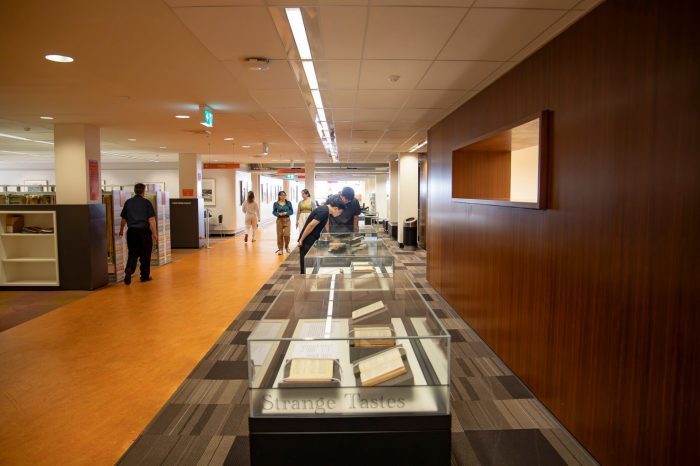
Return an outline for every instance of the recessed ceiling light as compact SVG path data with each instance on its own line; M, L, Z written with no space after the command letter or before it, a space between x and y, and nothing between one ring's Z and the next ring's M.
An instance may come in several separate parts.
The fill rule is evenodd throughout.
M188 119L191 117L187 115L176 115L175 118L180 119Z
M227 137L223 139L225 140L223 141L231 141L235 139L232 137Z
M218 162L219 160L218 159L214 159L214 162Z
M251 147L250 145L243 145L240 147L247 149Z
M133 142L137 140L134 138L128 138L128 142L129 141Z
M72 57L55 54L50 54L45 56L46 59L53 62L64 63L70 63L74 61Z
M40 116L40 119L45 120L53 120L54 118L50 116Z
M165 146L161 146L158 148L163 149L167 149L167 147Z

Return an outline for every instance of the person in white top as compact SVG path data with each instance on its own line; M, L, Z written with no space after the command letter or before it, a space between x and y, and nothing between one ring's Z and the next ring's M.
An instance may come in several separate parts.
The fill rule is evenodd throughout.
M252 229L252 242L256 242L255 234L260 217L260 211L258 203L255 200L255 196L253 191L249 191L247 197L242 206L242 210L245 215L246 234L245 232L244 242L248 242L249 232Z

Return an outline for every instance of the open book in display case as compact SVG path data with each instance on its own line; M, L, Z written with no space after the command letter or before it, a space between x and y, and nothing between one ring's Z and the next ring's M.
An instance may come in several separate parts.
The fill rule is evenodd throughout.
M389 276L381 274L354 275L337 273L328 275L294 275L252 331L247 341L249 374L250 415L249 422L252 461L256 464L372 464L415 463L417 458L428 464L450 464L450 406L449 401L450 361L450 335L404 272ZM298 456L310 451L319 455L316 459Z
M376 236L370 236L359 233L350 234L324 233L314 244L304 258L306 273L317 275L330 275L335 273L354 274L376 273L392 275L394 271L394 256L381 239Z

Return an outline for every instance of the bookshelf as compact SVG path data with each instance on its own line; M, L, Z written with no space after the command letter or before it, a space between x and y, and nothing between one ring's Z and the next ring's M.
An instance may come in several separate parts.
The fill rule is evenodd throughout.
M56 211L0 211L0 286L59 286L58 253L56 231ZM10 216L21 216L24 221L24 227L38 227L45 230L50 228L53 233L8 232L6 224Z

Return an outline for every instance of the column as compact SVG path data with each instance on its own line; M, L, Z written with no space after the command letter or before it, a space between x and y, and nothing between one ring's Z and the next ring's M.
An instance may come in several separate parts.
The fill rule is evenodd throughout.
M384 175L376 175L376 192L377 214L379 220L388 218L387 186L388 180L388 176L383 174Z
M201 155L192 153L179 153L179 184L180 190L179 197L184 198L198 198L202 197L202 160Z
M389 214L388 218L390 222L394 223L398 222L399 214L398 209L399 167L398 159L390 162L390 177L389 186L390 190L389 203Z
M369 176L366 183L366 192L363 201L366 205L371 207L371 199L373 193L376 201L376 176Z
M398 219L399 223L398 238L399 245L403 244L403 223L407 218L412 217L417 218L418 214L419 179L418 156L412 153L400 154L398 173L399 171L398 190Z
M305 188L310 192L310 197L314 202L315 198L315 192L314 188L315 180L315 162L305 162Z
M101 203L101 161L99 128L95 126L82 124L55 124L54 130L55 171L56 175L56 204L65 204L80 205Z

